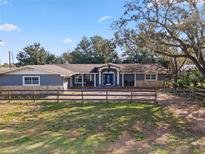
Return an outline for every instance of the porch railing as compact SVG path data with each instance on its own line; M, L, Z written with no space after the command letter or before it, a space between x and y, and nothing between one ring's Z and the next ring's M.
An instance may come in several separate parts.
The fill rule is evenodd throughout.
M10 101L25 100L31 100L35 102L35 101L40 100L45 100L63 101L69 100L78 101L107 101L105 102L114 101L120 101L141 102L152 102L157 103L157 91L155 90L142 89L138 90L134 89L133 90L123 89L117 89L113 90L109 89L110 90L97 89L93 90L89 89L77 89L73 90L1 90L0 93L0 100L3 101L7 101L12 102Z

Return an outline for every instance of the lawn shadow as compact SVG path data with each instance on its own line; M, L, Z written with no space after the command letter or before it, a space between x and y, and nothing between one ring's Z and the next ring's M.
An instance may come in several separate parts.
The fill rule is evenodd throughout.
M0 134L1 139L0 146L3 152L15 153L16 152L32 152L45 153L49 152L70 153L94 153L97 151L101 151L112 150L109 146L116 142L125 131L137 141L142 140L146 140L151 145L155 147L157 143L156 140L168 132L178 140L182 140L186 138L192 138L191 134L187 130L187 125L172 115L165 107L156 104L146 103L113 102L106 103L98 102L70 102L58 102L49 103L45 102L39 103L30 110L23 112L19 112L9 113L11 117L19 116L19 120L15 123L10 122L5 125L4 130L8 129L10 130Z

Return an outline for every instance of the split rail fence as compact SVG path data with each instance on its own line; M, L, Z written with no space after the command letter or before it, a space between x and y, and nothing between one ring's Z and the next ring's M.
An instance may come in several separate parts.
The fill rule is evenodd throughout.
M164 91L166 92L170 92L174 94L175 95L184 96L188 99L192 100L193 101L203 101L201 102L205 101L205 87L186 87L178 88L174 89L173 87L167 87L169 88L165 88Z
M140 90L133 89L133 90L124 89L119 90L119 89L110 90L112 89L107 90L93 89L92 90L88 89L81 89L77 90L1 90L0 93L0 100L3 101L7 101L12 102L10 101L25 100L30 100L34 101L41 100L49 101L47 100L62 101L70 100L77 101L105 101L107 102L112 101L116 101L145 102L153 102L157 103L157 91L153 90L144 90L140 89Z

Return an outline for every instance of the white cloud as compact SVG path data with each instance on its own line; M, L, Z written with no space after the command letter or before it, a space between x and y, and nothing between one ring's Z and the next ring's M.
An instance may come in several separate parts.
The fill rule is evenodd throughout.
M109 16L104 16L100 18L99 17L98 22L102 22L106 20L112 18Z
M0 40L0 47L2 47L6 45L6 43Z
M68 39L63 40L63 43L67 44L72 42L72 39L70 38L66 38Z
M12 24L5 23L5 24L0 25L0 31L5 31L9 32L17 30L18 32L20 30L16 25Z

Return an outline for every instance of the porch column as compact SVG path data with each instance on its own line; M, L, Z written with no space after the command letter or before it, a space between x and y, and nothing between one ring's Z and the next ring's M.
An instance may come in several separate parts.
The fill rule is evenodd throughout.
M124 87L124 74L122 74L122 87Z
M101 76L101 71L99 71L99 83L100 87L102 83Z
M120 73L121 72L117 71L117 86L119 86L120 82L119 84L120 80Z
M81 74L82 78L82 87L84 87L84 76L85 75Z
M96 87L96 74L94 74L94 87Z
M136 87L136 72L134 75L134 87Z

